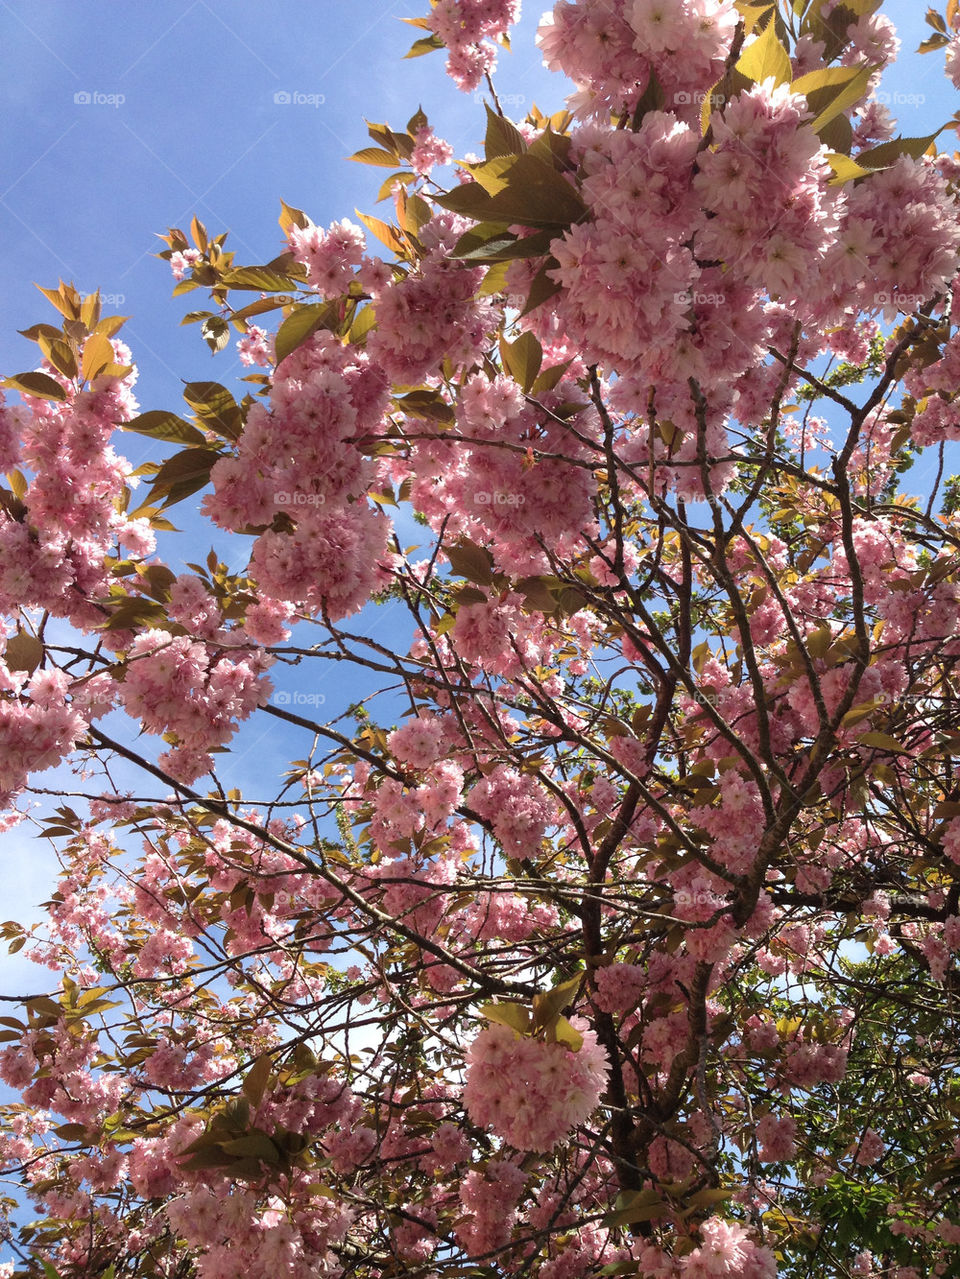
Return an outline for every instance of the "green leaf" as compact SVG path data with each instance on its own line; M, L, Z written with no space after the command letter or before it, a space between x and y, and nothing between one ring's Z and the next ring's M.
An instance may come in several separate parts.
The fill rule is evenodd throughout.
M871 76L879 68L871 63L854 68L854 74L845 85L841 84L824 105L820 106L822 90L812 91L814 102L810 103L811 109L818 112L811 126L817 133L839 114L845 111L862 99L868 90ZM841 67L834 70L846 70Z
M221 283L232 289L249 290L260 292L284 292L297 287L296 281L264 266L248 266L229 270L221 276Z
M470 261L491 263L539 256L548 253L557 233L552 229L541 230L525 236L517 236L507 231L502 223L482 223L462 236L453 250L453 256Z
M933 134L919 138L906 138L900 137L881 144L869 150L861 151L856 158L858 163L871 171L891 165L904 154L918 159L926 152L942 130L939 130Z
M618 1197L616 1210L603 1216L602 1223L607 1228L619 1227L637 1222L649 1221L670 1211L670 1205L663 1201L658 1190L653 1187L643 1190L621 1193Z
M908 753L905 747L893 737L883 732L868 732L857 739L860 744L896 753Z
M356 312L349 331L349 342L359 345L364 342L369 332L376 327L376 314L374 305L368 304Z
M518 156L527 152L527 144L521 133L509 120L493 111L490 106L486 104L487 124L485 143L485 155L487 160L505 156Z
M330 302L318 304L298 306L285 318L278 331L275 344L278 364L306 341L310 336L321 328L334 328L337 321L337 310Z
M565 1045L573 1051L579 1051L583 1044L583 1036L565 1017L559 1016L552 1031L554 1040Z
M792 68L789 53L777 37L775 21L771 18L761 35L745 50L736 64L736 69L756 83L760 83L773 76L777 85L791 82Z
M404 396L395 397L396 406L409 417L449 424L455 420L455 410L434 390L416 390Z
M430 36L421 38L415 41L409 50L404 56L407 59L419 57L436 50L444 48L443 42L438 36L431 34ZM410 21L408 18L403 20Z
M842 185L848 182L867 176L870 170L863 167L854 159L848 155L833 153L827 153L826 158L834 172L834 176L830 181L830 185Z
M211 469L221 455L218 451L207 448L188 448L177 453L165 461L151 483L151 497L165 496L164 507L173 505L203 488L209 483Z
M554 1023L564 1008L573 1002L580 988L583 973L578 973L573 977L543 993L534 996L534 1024L536 1029L542 1029Z
M552 279L548 273L552 269L556 269L559 265L554 258L548 258L532 281L526 304L520 314L525 316L561 291L563 286L558 282Z
M530 152L517 157L503 176L506 185L496 196L490 196L479 183L465 184L436 199L445 208L478 220L562 229L586 215L586 207L575 188L551 165Z
M174 413L161 410L153 410L142 414L126 423L122 424L122 429L143 435L150 438L183 445L202 446L206 443L202 432Z
M394 168L397 163L397 156L379 148L368 147L360 150L349 157L351 161L387 168Z
M204 321L201 330L202 337L209 346L214 354L222 350L227 346L230 336L229 324L221 316L213 315Z
M65 401L67 393L60 383L45 373L32 371L18 374L5 379L2 383L3 386L33 397L58 401Z
M242 1092L254 1108L259 1106L263 1098L272 1070L272 1060L269 1054L264 1053L257 1059L244 1078L242 1085Z

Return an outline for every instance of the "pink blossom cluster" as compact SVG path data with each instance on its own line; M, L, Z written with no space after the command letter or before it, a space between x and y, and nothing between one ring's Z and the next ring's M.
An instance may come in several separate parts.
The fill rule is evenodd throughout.
M400 279L386 283L376 294L377 325L366 340L369 356L395 384L416 386L446 358L455 366L469 368L480 356L483 345L496 323L495 311L487 299L476 296L484 271L449 257L449 251L470 224L442 211L420 230L419 237L427 251L414 269Z
M330 334L319 333L283 361L271 386L270 404L251 407L235 456L224 457L214 465L211 476L215 492L204 499L204 512L224 528L257 532L249 567L261 591L261 606L277 601L327 613L334 620L357 610L384 579L383 560L389 528L388 520L361 499L375 481L375 469L357 446L367 434L378 431L386 402L386 379L363 353L341 345Z
M503 1247L508 1241L517 1217L517 1204L528 1178L518 1164L508 1159L499 1158L487 1161L484 1167L469 1170L460 1183L459 1198L466 1216L459 1225L457 1231L458 1239L469 1255L481 1256Z
M125 675L120 692L123 707L152 733L176 733L177 746L162 757L162 762L180 780L191 781L211 767L210 748L222 745L234 735L237 721L245 719L270 696L272 685L264 674L270 660L258 650L238 662L223 656L213 661L206 645L156 629L139 634L128 652Z
M730 0L618 0L613 5L590 0L573 3L561 0L540 26L537 38L547 67L565 73L579 89L567 102L579 113L598 115L633 111L655 72L670 109L690 119L697 118L703 97L720 79L723 63L736 26L737 12Z
M559 1042L551 1043L518 1034L509 1027L495 1023L482 1030L466 1051L467 1073L463 1101L472 1122L491 1129L517 1150L550 1151L591 1116L598 1104L609 1073L609 1063L593 1032L578 1018L572 1022L584 1040L576 1052Z
M738 1279L775 1279L777 1272L776 1258L769 1248L757 1245L740 1223L711 1217L700 1225L701 1244L681 1259L681 1272L685 1279L716 1279L727 1276Z
M492 72L496 65L496 43L520 17L521 0L438 0L426 21L433 34L442 41L448 52L446 67L447 73L462 91L469 92L475 90L484 76Z
M540 842L547 828L556 818L555 806L540 782L530 774L522 774L512 767L501 765L480 780L469 792L469 802L472 809L491 824L495 836L509 856L536 858L540 850Z

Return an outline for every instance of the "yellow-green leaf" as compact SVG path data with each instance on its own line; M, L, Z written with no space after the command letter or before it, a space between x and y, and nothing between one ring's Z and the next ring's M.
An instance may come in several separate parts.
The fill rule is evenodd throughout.
M868 732L858 739L860 744L897 753L908 753L903 745L890 735L882 732Z
M825 156L834 173L834 177L830 181L830 185L841 185L853 180L866 176L870 171L862 166L854 159L847 155L831 152Z
M855 104L867 93L872 74L878 69L877 65L865 64L855 69L854 74L845 85L839 85L836 94L820 109L812 124L814 131L818 132L837 115ZM812 109L817 110L817 106L812 104Z
M530 1024L530 1017L526 1008L519 1004L508 1002L487 1003L479 1009L479 1014L489 1021L507 1026L520 1035L524 1035L529 1032Z
M756 83L761 83L772 76L776 84L789 83L793 74L790 58L786 49L777 37L775 21L771 18L764 30L750 46L746 48L736 65L736 69Z

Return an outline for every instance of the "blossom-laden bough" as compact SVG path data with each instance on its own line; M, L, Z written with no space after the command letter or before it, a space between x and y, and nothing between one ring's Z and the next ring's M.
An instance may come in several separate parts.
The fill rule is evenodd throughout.
M121 322L67 284L45 291L59 318L27 329L42 366L11 377L0 419L0 606L7 621L0 690L0 783L9 827L54 840L64 868L42 927L2 926L8 942L50 969L49 992L6 1005L0 1078L23 1099L3 1107L2 1157L35 1219L13 1198L9 1272L25 1277L528 1276L532 1279L955 1275L960 1264L956 995L960 986L960 803L956 665L960 652L960 479L944 479L960 432L960 162L927 138L898 138L877 89L899 42L878 1L560 0L537 37L546 62L573 82L565 110L508 120L489 74L519 10L515 0L438 0L411 52L442 48L462 89L489 88L483 160L457 161L421 111L402 130L376 123L358 160L383 167L394 219L320 226L284 204L282 254L246 267L198 222L165 237L177 294L208 290L209 308L188 314L214 352L236 335L249 374L240 399L216 381L187 384L184 410L139 410ZM188 565L169 516L193 498L220 548ZM955 0L926 42L960 82ZM155 441L158 458L134 471L121 453L125 431ZM396 644L365 623L390 608ZM261 723L256 760L231 750Z

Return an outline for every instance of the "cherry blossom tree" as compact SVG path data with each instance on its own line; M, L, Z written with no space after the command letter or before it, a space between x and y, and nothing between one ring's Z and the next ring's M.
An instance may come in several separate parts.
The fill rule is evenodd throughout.
M899 42L878 0L560 0L537 36L545 62L571 82L565 109L509 120L490 77L519 0L437 0L411 52L441 49L460 88L487 92L484 157L458 159L419 110L404 128L375 123L357 160L385 168L384 216L322 228L284 204L280 256L245 266L197 221L164 237L177 291L209 299L188 317L215 353L237 336L246 384L187 383L184 408L140 410L121 322L67 284L45 291L57 318L24 331L42 353L38 368L9 377L0 422L0 607L6 620L0 682L2 824L55 842L63 869L42 926L2 925L7 942L46 968L47 992L4 1005L0 1077L17 1098L0 1115L11 1224L4 1274L48 1279L503 1276L679 1278L960 1275L960 1082L956 1012L960 975L960 479L947 477L960 433L960 161L929 138L902 138L876 91ZM264 763L242 794L236 744L257 723L284 752L283 771ZM957 0L925 44L960 88ZM171 522L198 503L214 548L204 562ZM326 719L316 687L347 677L362 691L346 713ZM156 442L156 460L134 471L122 454L125 432ZM387 646L363 624L378 607L405 619Z

